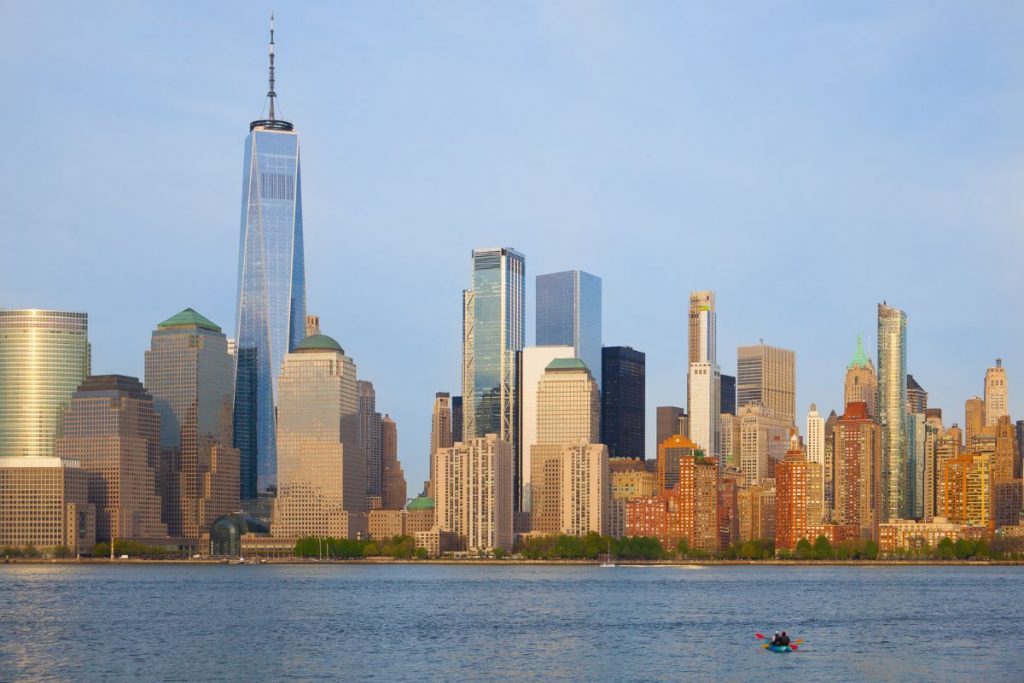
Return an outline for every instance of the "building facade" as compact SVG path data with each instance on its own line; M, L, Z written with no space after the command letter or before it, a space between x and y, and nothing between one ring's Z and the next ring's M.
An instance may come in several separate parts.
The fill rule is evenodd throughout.
M492 434L476 438L439 451L436 509L437 526L443 531L453 532L461 537L467 550L488 552L496 549L511 550L513 539L512 471L512 449L509 443Z
M602 348L601 422L601 443L607 445L610 457L627 457L643 460L645 456L645 354L626 345Z
M380 441L381 445L381 475L382 481L381 494L382 508L386 510L400 510L405 507L407 500L407 485L403 470L398 456L398 436L397 423L388 414L381 419Z
M34 309L16 310L0 309L0 456L53 456L55 440L59 433L61 416L72 395L88 374L90 363L87 314Z
M571 346L574 350L573 355L583 360L591 372L600 389L602 385L602 283L600 278L579 270L538 275L536 279L536 323L535 330L537 346Z
M721 412L721 377L717 359L717 317L714 292L705 290L692 292L690 298L688 320L688 354L687 399L688 435L709 456L718 458L721 448L719 416Z
M834 509L832 518L835 523L844 526L857 527L863 539L877 539L878 528L882 515L882 454L881 431L878 425L869 415L867 403L862 401L848 404L845 412L836 422L834 436L835 442Z
M985 422L987 426L996 425L1002 417L1009 415L1008 390L1005 369L1002 364L1002 359L997 358L995 366L988 368L985 375L984 399L985 413Z
M776 464L782 460L788 448L791 423L788 419L778 417L772 409L760 404L748 404L739 408L740 431L739 466L747 486L761 483L766 479L774 478Z
M518 464L522 469L513 473L519 485L517 496L519 503L519 510L528 511L532 510L532 450L537 444L538 388L549 364L558 358L575 358L575 349L571 346L539 346L527 347L521 352L518 366L520 374L518 384L521 403L519 433L519 442L522 446L522 455Z
M372 382L361 380L357 384L359 399L359 411L360 441L363 447L365 462L366 497L382 497L382 475L381 414L376 411L376 395Z
M52 552L56 549L66 549L69 554L90 553L95 543L95 508L88 502L87 485L88 474L73 460L64 460L55 456L17 455L13 456L0 456L0 547L15 547L34 546L38 549Z
M739 347L737 365L737 403L739 408L752 404L762 404L773 411L777 418L785 420L791 425L795 424L796 414L796 360L794 351L767 345L762 343L756 345Z
M450 394L446 392L436 392L432 413L429 461L429 476L427 488L427 495L433 498L433 482L437 479L435 470L437 454L441 448L450 448L454 443L454 434L458 434L461 440L461 429L458 433L453 431L453 415Z
M291 123L275 117L273 30L271 26L269 109L269 118L251 122L245 144L238 267L236 319L236 381L234 417L234 444L241 453L241 496L247 500L270 490L277 484L275 413L278 379L283 359L305 335L305 283L300 155L298 136Z
M882 433L883 461L883 521L908 517L904 514L910 499L907 478L906 426L907 324L906 314L900 310L883 303L878 305L878 370L877 403L878 419Z
M856 351L852 360L847 367L844 383L844 390L843 407L853 402L862 402L866 404L869 417L877 416L877 377L874 365L863 349L863 338L858 334Z

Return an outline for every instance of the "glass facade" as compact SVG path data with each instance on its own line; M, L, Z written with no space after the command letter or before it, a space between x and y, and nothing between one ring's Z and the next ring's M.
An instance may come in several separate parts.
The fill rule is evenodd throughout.
M585 272L574 270L541 275L536 278L536 342L537 346L561 345L574 346L577 357L584 361L598 385L602 389L602 283L600 278Z
M285 355L304 337L305 293L300 161L298 137L289 127L270 122L255 122L245 143L238 278L236 376L234 423L234 441L241 454L241 496L251 498L276 485L276 452L274 414L277 378Z
M643 460L645 455L645 354L628 347L605 347L602 351L602 371L604 386L601 395L601 442L608 447L609 457L628 457Z
M33 309L19 310L0 310L0 456L53 456L55 439L59 436L61 415L73 394L88 374L90 353L87 337L87 314Z
M882 434L882 489L883 499L882 512L883 520L909 518L911 497L909 493L906 434L907 319L905 312L882 303L878 305L878 351L877 412Z

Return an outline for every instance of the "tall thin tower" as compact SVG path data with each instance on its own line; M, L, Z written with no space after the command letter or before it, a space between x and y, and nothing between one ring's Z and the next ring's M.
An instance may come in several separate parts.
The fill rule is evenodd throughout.
M911 500L908 487L906 462L907 458L906 433L907 318L903 311L883 303L878 305L878 347L877 412L882 434L882 520L911 517L907 503Z
M238 274L236 377L234 421L234 442L241 455L241 497L249 500L277 485L275 412L278 376L284 356L304 337L305 291L299 140L292 124L276 116L274 19L271 14L269 53L268 118L251 122L245 146Z
M687 396L687 408L690 438L710 456L718 458L720 451L720 403L721 380L716 351L716 312L714 291L694 291L690 297L689 314ZM724 461L719 460L720 469L724 469Z

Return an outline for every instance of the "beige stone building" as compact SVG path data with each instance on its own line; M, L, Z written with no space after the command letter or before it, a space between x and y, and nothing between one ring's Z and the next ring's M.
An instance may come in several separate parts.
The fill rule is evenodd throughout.
M985 376L984 389L985 424L989 426L996 425L1001 417L1009 416L1008 390L1005 369L1002 364L1002 359L996 359L996 365L987 369Z
M774 470L775 464L782 461L788 448L789 440L789 431L792 426L791 421L780 417L770 408L760 404L749 404L738 408L740 424L740 454L739 467L748 486L758 484L767 478L774 478Z
M774 482L769 480L761 484L744 487L740 486L737 492L738 521L739 529L739 540L744 541L762 539L775 539L775 493Z
M794 351L760 343L756 345L738 347L737 360L737 409L752 404L761 404L771 410L774 416L790 425L795 424L796 412L796 360Z
M983 429L986 423L986 413L984 399L974 396L965 401L965 424L964 428L965 446L969 449L973 446L976 438L981 435Z
M426 495L430 497L436 496L433 488L436 477L436 465L437 453L440 449L452 447L456 438L461 439L462 435L454 436L453 431L451 401L450 394L446 392L438 392L435 396L432 415L430 445L429 477Z
M725 468L733 467L738 468L740 463L741 439L741 422L739 417L730 413L720 413L721 456Z
M608 534L609 502L609 476L607 448L602 444L581 442L574 445L568 445L562 448L561 523L561 533L580 536L593 532L603 535Z
M365 460L360 441L356 366L336 341L324 334L304 338L284 359L278 385L277 426L278 492L275 501L271 531L274 536L284 538L315 536L356 538L366 534Z
M988 532L987 527L969 526L952 522L942 517L937 517L931 522L897 519L879 525L879 550L884 553L902 549L921 547L935 548L943 539L947 538L954 542L961 539L977 540L985 537Z
M437 526L440 530L453 532L465 540L465 547L470 551L490 551L496 548L511 550L513 540L513 525L512 474L513 460L511 444L493 434L439 450L436 489L436 514Z
M168 527L161 520L161 501L157 482L160 460L160 419L154 409L153 400L136 378L119 375L89 376L74 394L63 418L63 435L56 441L56 455L62 459L79 461L82 471L88 474L88 500L95 508L97 541L130 540L144 542L167 541Z
M64 546L72 554L91 552L95 539L95 509L87 500L87 473L80 468L77 461L65 460L52 456L0 456L0 547L20 547L31 545L41 550L51 551Z
M856 352L846 371L844 386L843 408L851 403L866 403L868 416L873 418L877 416L877 377L874 364L864 351L862 337L858 335Z
M407 515L406 520L406 533L410 535L414 535L418 532L423 531L428 531L437 526L435 501L431 498L425 495L421 495L409 502L406 508Z
M368 533L370 538L374 540L387 540L399 536L404 536L408 534L406 523L407 515L406 510L376 509L368 512Z

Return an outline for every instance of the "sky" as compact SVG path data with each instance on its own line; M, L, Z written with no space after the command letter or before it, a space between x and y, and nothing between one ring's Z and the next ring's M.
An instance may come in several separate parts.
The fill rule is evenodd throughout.
M1013 417L1024 417L1024 41L1024 5L1008 2L924 2L610 3L588 2L275 3L279 113L296 124L302 148L307 305L377 389L378 409L395 418L410 496L426 477L431 406L435 391L460 392L461 291L469 285L472 248L510 245L527 256L527 343L533 343L533 276L576 267L603 278L605 345L631 345L647 354L648 457L654 457L654 406L684 405L688 292L711 288L717 295L719 365L734 375L737 345L764 342L796 350L798 423L813 401L823 413L841 408L843 376L860 333L874 359L876 304L883 300L908 312L908 368L950 422L962 423L964 399L982 393L985 368L1004 358ZM155 324L189 306L234 333L243 144L249 121L265 115L267 12L249 2L178 3L7 3L0 32L5 95L0 117L2 127L0 305L88 311L94 372L143 375L143 355Z

